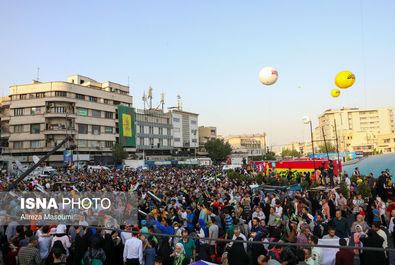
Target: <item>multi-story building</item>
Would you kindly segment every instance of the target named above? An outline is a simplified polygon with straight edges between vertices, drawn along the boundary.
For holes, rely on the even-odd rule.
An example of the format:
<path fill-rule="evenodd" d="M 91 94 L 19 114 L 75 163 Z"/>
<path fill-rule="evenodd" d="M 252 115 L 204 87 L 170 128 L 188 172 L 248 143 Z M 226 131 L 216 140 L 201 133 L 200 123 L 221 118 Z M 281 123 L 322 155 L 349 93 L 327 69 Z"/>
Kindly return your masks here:
<path fill-rule="evenodd" d="M 227 142 L 231 145 L 232 149 L 232 153 L 237 154 L 242 154 L 247 157 L 252 156 L 260 156 L 266 153 L 266 133 L 262 133 L 264 134 L 251 135 L 237 136 L 233 136 L 225 138 L 225 142 Z"/>
<path fill-rule="evenodd" d="M 199 144 L 198 116 L 199 114 L 184 111 L 180 109 L 171 109 L 170 112 L 172 118 L 173 128 L 173 145 L 175 154 L 181 154 L 185 155 L 192 154 L 196 154 Z"/>
<path fill-rule="evenodd" d="M 75 152 L 86 155 L 81 157 L 86 157 L 111 155 L 111 149 L 115 142 L 119 141 L 117 111 L 119 105 L 132 107 L 132 98 L 129 94 L 129 87 L 108 81 L 100 83 L 90 78 L 79 75 L 68 76 L 67 82 L 62 81 L 44 82 L 33 81 L 32 84 L 16 85 L 10 87 L 10 101 L 2 104 L 2 114 L 1 121 L 5 123 L 9 120 L 9 148 L 5 148 L 4 152 L 19 158 L 22 162 L 31 162 L 33 155 L 41 156 L 52 149 L 68 135 L 72 136 L 74 144 L 78 147 Z M 49 157 L 49 163 L 63 162 L 62 150 Z M 127 147 L 127 151 L 134 151 L 134 148 Z"/>
<path fill-rule="evenodd" d="M 208 126 L 209 127 L 201 126 L 199 128 L 199 147 L 200 151 L 205 152 L 204 146 L 206 142 L 210 140 L 214 140 L 217 138 L 216 127 Z"/>
<path fill-rule="evenodd" d="M 144 152 L 145 155 L 153 156 L 153 155 L 157 156 L 170 155 L 173 148 L 173 140 L 172 129 L 173 131 L 172 118 L 170 113 L 165 113 L 161 110 L 153 109 L 148 109 L 144 110 L 138 109 L 136 111 L 136 150 L 138 154 L 142 154 Z"/>
<path fill-rule="evenodd" d="M 388 153 L 395 152 L 395 133 L 390 133 L 392 134 L 383 134 L 378 136 L 377 142 L 377 152 L 380 153 Z"/>
<path fill-rule="evenodd" d="M 379 135 L 384 134 L 389 134 L 394 132 L 394 121 L 393 108 L 387 107 L 389 108 L 378 108 L 362 109 L 354 108 L 332 109 L 326 111 L 319 116 L 319 125 L 314 132 L 315 140 L 320 141 L 324 141 L 324 134 L 326 140 L 335 144 L 336 132 L 339 145 L 339 149 L 342 151 L 356 151 L 368 154 L 373 153 Z M 336 123 L 337 133 L 335 129 L 335 121 Z"/>

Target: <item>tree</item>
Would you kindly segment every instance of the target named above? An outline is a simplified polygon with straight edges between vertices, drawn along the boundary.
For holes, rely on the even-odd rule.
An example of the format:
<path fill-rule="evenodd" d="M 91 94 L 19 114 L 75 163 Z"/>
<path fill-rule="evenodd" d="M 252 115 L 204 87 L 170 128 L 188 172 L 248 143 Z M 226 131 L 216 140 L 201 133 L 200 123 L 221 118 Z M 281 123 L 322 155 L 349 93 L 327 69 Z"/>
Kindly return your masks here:
<path fill-rule="evenodd" d="M 128 153 L 127 152 L 121 144 L 117 143 L 112 147 L 112 154 L 114 161 L 115 165 L 118 165 L 122 163 L 122 161 L 128 157 Z"/>
<path fill-rule="evenodd" d="M 274 160 L 276 159 L 275 154 L 276 153 L 272 152 L 268 151 L 267 153 L 263 155 L 262 160 Z"/>
<path fill-rule="evenodd" d="M 281 155 L 283 158 L 286 157 L 290 156 L 291 157 L 296 157 L 300 158 L 301 156 L 301 154 L 297 151 L 293 149 L 294 150 L 284 149 L 283 148 Z"/>
<path fill-rule="evenodd" d="M 216 139 L 212 140 L 206 141 L 205 148 L 208 153 L 208 156 L 215 162 L 220 162 L 226 159 L 228 155 L 230 155 L 232 149 L 229 143 L 225 143 L 222 139 Z"/>
<path fill-rule="evenodd" d="M 336 147 L 337 146 L 335 146 L 331 143 L 330 142 L 326 142 L 326 147 L 325 144 L 320 145 L 319 148 L 319 152 L 322 153 L 335 153 L 337 152 Z"/>

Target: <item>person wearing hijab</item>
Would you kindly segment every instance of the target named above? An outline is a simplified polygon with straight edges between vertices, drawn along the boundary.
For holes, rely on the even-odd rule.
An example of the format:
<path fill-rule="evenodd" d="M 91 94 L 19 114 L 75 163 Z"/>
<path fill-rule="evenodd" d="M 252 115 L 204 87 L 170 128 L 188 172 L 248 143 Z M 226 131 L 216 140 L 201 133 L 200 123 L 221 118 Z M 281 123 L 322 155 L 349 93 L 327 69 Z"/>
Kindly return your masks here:
<path fill-rule="evenodd" d="M 355 227 L 355 232 L 353 236 L 354 240 L 354 243 L 356 247 L 362 247 L 363 245 L 360 239 L 364 234 L 363 230 L 361 226 L 362 225 L 357 224 Z M 363 264 L 363 254 L 364 254 L 361 250 L 355 249 L 354 250 L 355 255 L 359 255 L 360 259 L 360 263 Z"/>
<path fill-rule="evenodd" d="M 362 242 L 365 247 L 371 247 L 382 248 L 383 243 L 384 239 L 377 234 L 374 230 L 370 229 L 367 233 L 367 238 L 366 236 L 360 237 L 360 241 Z M 385 264 L 386 260 L 384 252 L 379 251 L 365 250 L 364 251 L 364 263 L 361 265 L 380 264 Z"/>
<path fill-rule="evenodd" d="M 190 260 L 187 256 L 186 258 L 184 247 L 181 243 L 177 243 L 175 249 L 175 250 L 171 255 L 173 258 L 174 256 L 174 265 L 186 265 L 190 263 Z"/>
<path fill-rule="evenodd" d="M 69 256 L 69 249 L 71 246 L 70 238 L 69 237 L 66 233 L 66 225 L 62 224 L 59 224 L 56 229 L 56 235 L 53 237 L 51 245 L 51 248 L 53 248 L 54 244 L 56 241 L 60 241 L 62 244 L 66 252 L 66 255 Z"/>
<path fill-rule="evenodd" d="M 365 221 L 364 220 L 363 216 L 359 214 L 358 214 L 356 218 L 356 219 L 355 223 L 354 221 L 351 227 L 351 232 L 356 232 L 356 227 L 358 224 L 361 228 L 363 232 L 367 230 L 368 228 L 369 230 L 369 227 Z"/>
<path fill-rule="evenodd" d="M 229 265 L 248 265 L 249 263 L 249 259 L 247 254 L 242 243 L 236 242 L 238 243 L 234 243 L 230 248 L 228 252 L 228 257 Z M 237 237 L 236 240 L 244 240 L 240 237 Z"/>
<path fill-rule="evenodd" d="M 198 258 L 199 260 L 210 261 L 210 259 L 208 241 L 203 239 L 200 239 L 200 248 Z M 209 233 L 206 226 L 205 222 L 203 219 L 199 219 L 198 222 L 200 229 L 199 227 L 199 232 L 198 234 L 199 238 L 207 238 L 209 237 Z"/>

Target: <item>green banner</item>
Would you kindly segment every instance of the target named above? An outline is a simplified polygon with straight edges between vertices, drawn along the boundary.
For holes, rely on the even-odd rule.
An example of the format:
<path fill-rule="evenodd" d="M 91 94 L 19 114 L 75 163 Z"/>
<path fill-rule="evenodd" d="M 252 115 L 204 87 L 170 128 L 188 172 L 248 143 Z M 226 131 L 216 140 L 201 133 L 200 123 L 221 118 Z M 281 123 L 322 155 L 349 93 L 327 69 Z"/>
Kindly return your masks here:
<path fill-rule="evenodd" d="M 129 147 L 134 147 L 136 146 L 135 123 L 135 113 L 134 108 L 127 107 L 122 105 L 118 105 L 118 115 L 119 137 L 119 143 L 124 146 Z"/>

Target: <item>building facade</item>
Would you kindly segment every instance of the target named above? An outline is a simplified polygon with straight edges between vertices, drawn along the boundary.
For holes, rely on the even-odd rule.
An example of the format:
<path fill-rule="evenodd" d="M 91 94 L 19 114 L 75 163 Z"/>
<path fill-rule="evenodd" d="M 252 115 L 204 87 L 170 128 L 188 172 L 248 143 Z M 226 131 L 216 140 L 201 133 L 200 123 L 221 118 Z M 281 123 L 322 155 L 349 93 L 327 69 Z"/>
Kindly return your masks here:
<path fill-rule="evenodd" d="M 188 154 L 196 154 L 199 145 L 198 114 L 184 111 L 179 109 L 171 109 L 170 112 L 172 118 L 173 128 L 173 142 L 174 152 L 176 155 L 181 154 L 187 155 Z"/>
<path fill-rule="evenodd" d="M 377 149 L 378 153 L 390 153 L 395 152 L 395 133 L 391 133 L 393 134 L 383 134 L 378 136 L 377 142 Z"/>
<path fill-rule="evenodd" d="M 72 143 L 77 146 L 76 153 L 91 156 L 111 155 L 111 148 L 118 140 L 118 124 L 117 109 L 118 105 L 132 107 L 132 98 L 129 94 L 129 87 L 108 81 L 100 83 L 90 78 L 79 75 L 68 76 L 67 81 L 41 82 L 33 81 L 32 84 L 10 86 L 10 102 L 2 105 L 2 112 L 1 122 L 8 123 L 9 129 L 8 148 L 5 148 L 4 152 L 14 156 L 24 162 L 31 162 L 33 155 L 41 156 L 52 149 L 68 135 L 72 136 Z M 62 150 L 49 157 L 49 162 L 63 162 Z M 133 151 L 133 148 L 127 148 L 128 151 Z M 9 110 L 6 112 L 7 105 Z"/>
<path fill-rule="evenodd" d="M 173 129 L 172 120 L 170 113 L 165 113 L 161 110 L 151 109 L 152 110 L 146 109 L 147 110 L 136 109 L 136 149 L 137 153 L 141 155 L 144 151 L 144 156 L 147 155 L 151 156 L 156 155 L 160 156 L 163 155 L 170 155 L 173 148 L 173 137 L 172 133 Z"/>
<path fill-rule="evenodd" d="M 326 140 L 334 145 L 336 144 L 336 132 L 337 134 L 337 140 L 339 143 L 339 149 L 343 152 L 362 152 L 365 154 L 373 154 L 376 147 L 379 135 L 386 134 L 390 134 L 394 132 L 394 116 L 392 107 L 386 108 L 372 108 L 368 109 L 348 108 L 328 110 L 319 116 L 319 124 L 314 133 L 315 140 L 322 142 L 324 139 L 324 135 Z M 335 129 L 335 122 L 336 123 L 337 133 Z"/>
<path fill-rule="evenodd" d="M 216 127 L 208 126 L 209 127 L 201 126 L 200 126 L 198 130 L 199 134 L 199 149 L 201 152 L 205 152 L 205 150 L 204 146 L 207 141 L 211 140 L 215 140 L 217 137 L 217 132 Z"/>
<path fill-rule="evenodd" d="M 237 154 L 242 154 L 247 157 L 258 156 L 264 155 L 266 152 L 266 133 L 262 134 L 252 135 L 239 136 L 235 136 L 227 137 L 224 141 L 229 143 L 231 145 L 232 149 L 232 153 Z"/>

